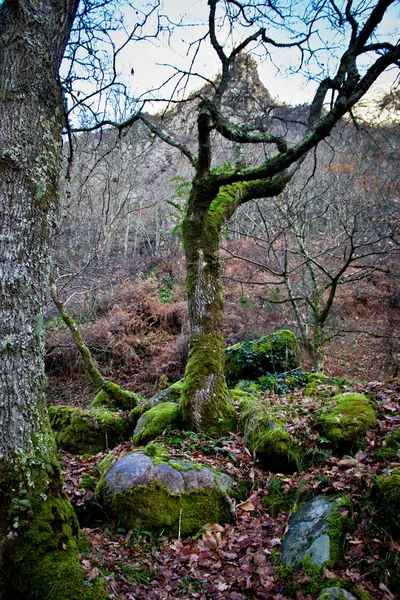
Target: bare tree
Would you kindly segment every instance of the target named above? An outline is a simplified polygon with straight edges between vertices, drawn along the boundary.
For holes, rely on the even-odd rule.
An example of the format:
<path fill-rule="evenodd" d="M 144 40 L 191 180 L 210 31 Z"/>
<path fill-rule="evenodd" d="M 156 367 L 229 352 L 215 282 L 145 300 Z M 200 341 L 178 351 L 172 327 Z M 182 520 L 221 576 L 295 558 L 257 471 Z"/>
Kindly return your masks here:
<path fill-rule="evenodd" d="M 143 122 L 164 141 L 176 147 L 189 160 L 195 171 L 182 229 L 187 267 L 187 286 L 191 335 L 189 360 L 187 365 L 182 403 L 182 411 L 187 424 L 196 430 L 211 433 L 231 426 L 233 416 L 224 376 L 224 344 L 222 332 L 223 309 L 219 241 L 221 228 L 231 217 L 239 206 L 251 200 L 276 196 L 282 192 L 308 153 L 330 134 L 339 121 L 368 90 L 380 74 L 392 65 L 399 65 L 400 49 L 380 28 L 386 14 L 394 4 L 393 0 L 362 3 L 350 1 L 346 3 L 324 2 L 307 6 L 287 1 L 267 3 L 209 0 L 209 23 L 208 38 L 219 60 L 222 72 L 218 80 L 210 83 L 209 92 L 199 99 L 197 122 L 197 153 L 192 153 L 189 147 L 161 128 L 160 124 L 142 116 Z M 267 57 L 288 48 L 298 52 L 300 69 L 314 61 L 320 66 L 319 83 L 302 130 L 294 141 L 279 126 L 280 118 L 275 119 L 273 108 L 266 109 L 261 116 L 244 120 L 226 109 L 223 101 L 228 97 L 236 66 L 242 53 L 262 49 Z M 221 136 L 235 144 L 259 145 L 265 150 L 262 161 L 255 166 L 238 165 L 212 170 L 214 136 Z M 327 72 L 319 61 L 318 48 L 331 51 Z"/>

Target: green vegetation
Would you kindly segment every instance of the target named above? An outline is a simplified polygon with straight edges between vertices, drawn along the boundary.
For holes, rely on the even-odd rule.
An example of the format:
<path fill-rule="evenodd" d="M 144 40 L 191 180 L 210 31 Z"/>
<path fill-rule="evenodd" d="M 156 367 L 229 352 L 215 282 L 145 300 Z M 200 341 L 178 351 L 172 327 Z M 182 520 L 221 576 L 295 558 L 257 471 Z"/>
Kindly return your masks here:
<path fill-rule="evenodd" d="M 112 448 L 128 438 L 131 430 L 126 418 L 117 413 L 113 413 L 105 409 L 100 408 L 89 411 L 68 406 L 54 406 L 49 408 L 49 415 L 56 441 L 58 447 L 73 453 L 82 454 L 94 454 L 108 448 Z"/>
<path fill-rule="evenodd" d="M 205 523 L 217 523 L 224 524 L 230 521 L 229 506 L 218 488 L 210 488 L 185 492 L 178 496 L 172 495 L 166 485 L 160 485 L 155 482 L 150 486 L 142 485 L 109 495 L 103 495 L 104 481 L 96 487 L 96 499 L 103 502 L 107 508 L 129 528 L 154 532 L 163 531 L 166 536 L 178 537 L 180 522 L 180 532 L 182 536 L 194 535 Z"/>
<path fill-rule="evenodd" d="M 375 455 L 379 460 L 386 461 L 400 461 L 400 429 L 397 429 L 392 433 L 386 436 L 384 442 L 382 446 L 376 450 Z"/>
<path fill-rule="evenodd" d="M 143 445 L 161 435 L 167 426 L 172 424 L 178 421 L 180 417 L 180 413 L 179 406 L 173 402 L 165 402 L 167 403 L 160 404 L 152 408 L 143 414 L 138 421 L 135 430 L 132 440 L 136 446 Z"/>
<path fill-rule="evenodd" d="M 102 386 L 102 388 L 95 397 L 92 403 L 92 407 L 96 408 L 99 407 L 106 407 L 113 410 L 131 410 L 143 401 L 143 398 L 133 392 L 131 392 L 124 390 L 118 385 L 110 381 L 106 381 Z"/>
<path fill-rule="evenodd" d="M 362 440 L 365 436 L 368 430 L 376 426 L 376 417 L 372 402 L 366 396 L 356 393 L 344 393 L 333 397 L 329 403 L 322 409 L 319 419 L 324 434 L 328 440 L 337 446 L 348 448 L 356 447 Z"/>
<path fill-rule="evenodd" d="M 295 442 L 284 428 L 284 424 L 275 417 L 272 411 L 268 409 L 261 399 L 247 397 L 242 400 L 239 405 L 242 426 L 249 450 L 256 455 L 266 469 L 276 472 L 284 472 L 296 470 L 296 461 L 300 452 Z"/>
<path fill-rule="evenodd" d="M 256 380 L 266 374 L 271 374 L 287 372 L 298 367 L 300 359 L 300 349 L 298 339 L 291 331 L 285 330 L 281 330 L 271 334 L 267 335 L 257 340 L 240 343 L 230 347 L 225 350 L 225 372 L 227 380 L 229 384 L 236 383 L 241 379 Z"/>

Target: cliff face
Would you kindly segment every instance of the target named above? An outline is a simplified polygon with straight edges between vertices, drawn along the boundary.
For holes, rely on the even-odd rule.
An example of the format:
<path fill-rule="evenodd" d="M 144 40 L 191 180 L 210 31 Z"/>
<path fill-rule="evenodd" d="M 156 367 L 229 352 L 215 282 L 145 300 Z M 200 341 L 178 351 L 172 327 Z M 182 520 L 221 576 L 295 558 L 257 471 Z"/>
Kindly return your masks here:
<path fill-rule="evenodd" d="M 178 248 L 179 240 L 171 234 L 180 218 L 179 210 L 168 205 L 168 200 L 183 208 L 188 193 L 193 170 L 188 160 L 176 149 L 157 138 L 141 123 L 137 122 L 119 138 L 114 131 L 77 136 L 74 162 L 69 193 L 64 192 L 64 220 L 58 244 L 57 259 L 65 271 L 74 272 L 89 262 L 91 266 L 129 260 L 131 265 L 166 248 Z M 269 132 L 285 136 L 290 144 L 296 143 L 304 133 L 309 107 L 305 105 L 295 107 L 277 103 L 260 80 L 255 60 L 250 56 L 241 54 L 236 61 L 232 83 L 224 98 L 224 111 L 231 120 L 242 123 L 257 124 Z M 152 117 L 165 131 L 197 153 L 197 111 L 200 101 L 212 92 L 210 83 L 191 95 L 188 100 Z M 239 159 L 248 164 L 259 164 L 276 151 L 274 146 L 256 145 L 242 149 L 215 133 L 213 137 L 213 167 Z M 341 134 L 335 143 L 345 144 Z M 387 98 L 384 108 L 388 111 Z M 331 144 L 336 134 L 329 139 Z"/>

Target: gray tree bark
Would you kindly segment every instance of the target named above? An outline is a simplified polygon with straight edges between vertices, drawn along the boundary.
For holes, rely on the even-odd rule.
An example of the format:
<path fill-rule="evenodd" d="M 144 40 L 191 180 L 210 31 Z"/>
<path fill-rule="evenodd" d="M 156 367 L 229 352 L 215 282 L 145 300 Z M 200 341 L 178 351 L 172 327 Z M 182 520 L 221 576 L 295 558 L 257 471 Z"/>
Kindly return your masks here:
<path fill-rule="evenodd" d="M 0 7 L 0 574 L 0 598 L 74 598 L 82 582 L 82 572 L 78 562 L 78 525 L 72 508 L 63 491 L 53 438 L 48 422 L 44 399 L 45 382 L 42 310 L 49 279 L 49 249 L 53 214 L 57 207 L 57 191 L 60 166 L 60 150 L 63 109 L 58 72 L 79 0 L 4 0 Z"/>

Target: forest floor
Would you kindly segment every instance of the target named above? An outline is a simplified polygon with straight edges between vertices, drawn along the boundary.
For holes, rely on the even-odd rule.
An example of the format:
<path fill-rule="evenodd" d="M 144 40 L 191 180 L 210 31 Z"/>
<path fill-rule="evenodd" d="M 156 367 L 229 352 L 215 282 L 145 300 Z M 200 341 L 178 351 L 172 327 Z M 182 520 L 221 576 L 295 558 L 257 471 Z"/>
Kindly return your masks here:
<path fill-rule="evenodd" d="M 382 514 L 376 501 L 376 478 L 388 469 L 400 465 L 400 456 L 394 463 L 382 462 L 376 455 L 377 448 L 385 446 L 385 437 L 400 426 L 400 381 L 386 383 L 373 382 L 351 387 L 356 391 L 366 394 L 376 402 L 378 421 L 377 428 L 369 433 L 364 447 L 354 456 L 335 456 L 327 449 L 320 449 L 313 466 L 305 471 L 292 474 L 277 474 L 263 470 L 247 449 L 242 437 L 237 432 L 217 441 L 188 432 L 166 430 L 161 441 L 172 455 L 210 465 L 231 475 L 238 484 L 238 496 L 234 521 L 224 527 L 214 524 L 205 527 L 193 537 L 186 539 L 168 539 L 161 534 L 155 536 L 146 531 L 127 530 L 104 514 L 94 500 L 94 487 L 100 476 L 97 466 L 108 453 L 118 457 L 134 449 L 131 443 L 127 442 L 109 451 L 84 457 L 61 452 L 65 489 L 75 507 L 81 524 L 89 539 L 89 552 L 82 554 L 82 563 L 87 572 L 87 586 L 97 577 L 105 578 L 110 600 L 187 598 L 239 600 L 244 599 L 312 599 L 316 597 L 309 592 L 312 577 L 304 573 L 294 573 L 291 581 L 283 581 L 279 567 L 280 544 L 293 512 L 299 504 L 319 494 L 344 494 L 352 500 L 355 528 L 345 536 L 343 558 L 334 570 L 323 569 L 324 581 L 339 578 L 360 586 L 378 600 L 392 600 L 400 597 L 400 593 L 393 581 L 393 574 L 400 571 L 400 541 L 392 536 L 386 515 Z M 271 396 L 275 403 L 292 403 L 295 426 L 309 433 L 313 410 L 312 398 L 304 398 L 302 389 L 297 389 L 288 396 Z M 53 380 L 51 401 L 58 404 L 69 390 L 63 381 L 63 390 Z M 281 495 L 281 504 L 271 510 L 265 500 L 273 490 Z M 69 383 L 77 404 L 83 404 L 75 384 Z"/>

